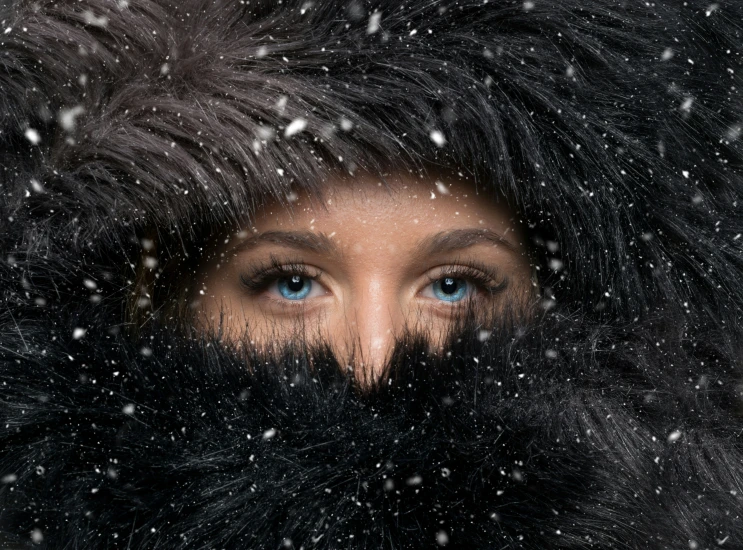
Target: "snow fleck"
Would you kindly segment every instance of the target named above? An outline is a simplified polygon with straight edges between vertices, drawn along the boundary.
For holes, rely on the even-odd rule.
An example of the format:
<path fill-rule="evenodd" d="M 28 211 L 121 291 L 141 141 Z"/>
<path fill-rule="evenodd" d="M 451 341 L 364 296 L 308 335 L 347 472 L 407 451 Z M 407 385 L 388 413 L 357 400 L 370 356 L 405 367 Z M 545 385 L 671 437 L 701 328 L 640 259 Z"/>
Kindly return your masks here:
<path fill-rule="evenodd" d="M 491 331 L 487 330 L 480 330 L 477 335 L 479 342 L 483 342 L 489 339 L 492 333 Z"/>
<path fill-rule="evenodd" d="M 129 403 L 122 408 L 122 412 L 125 414 L 130 416 L 134 414 L 135 410 L 135 406 L 133 403 Z"/>
<path fill-rule="evenodd" d="M 277 172 L 279 176 L 283 176 L 285 172 L 282 168 L 277 168 L 276 171 Z"/>
<path fill-rule="evenodd" d="M 687 179 L 690 177 L 690 172 L 686 170 L 683 170 L 682 173 L 683 177 Z"/>
<path fill-rule="evenodd" d="M 34 544 L 39 544 L 44 541 L 44 537 L 42 532 L 40 529 L 36 528 L 31 533 L 31 539 Z"/>
<path fill-rule="evenodd" d="M 680 430 L 675 430 L 669 434 L 667 439 L 669 443 L 673 443 L 680 439 L 680 438 L 682 434 Z"/>
<path fill-rule="evenodd" d="M 11 33 L 12 29 L 12 27 L 8 27 L 4 30 L 4 34 L 6 35 Z"/>
<path fill-rule="evenodd" d="M 573 77 L 575 73 L 575 70 L 573 66 L 571 65 L 570 64 L 567 68 L 565 73 L 567 77 Z"/>
<path fill-rule="evenodd" d="M 86 10 L 83 14 L 86 24 L 99 27 L 104 28 L 108 25 L 108 18 L 104 16 L 97 16 L 90 10 Z"/>
<path fill-rule="evenodd" d="M 265 431 L 264 432 L 262 436 L 264 440 L 268 440 L 271 439 L 276 436 L 277 432 L 277 430 L 273 428 L 272 428 Z"/>
<path fill-rule="evenodd" d="M 523 4 L 523 8 L 525 11 L 529 11 L 535 8 L 535 4 L 534 2 L 530 0 L 526 0 Z"/>
<path fill-rule="evenodd" d="M 414 29 L 410 31 L 409 36 L 413 36 L 417 34 L 417 29 Z"/>
<path fill-rule="evenodd" d="M 449 195 L 450 191 L 448 187 L 442 182 L 438 180 L 435 183 L 437 189 L 440 195 Z"/>
<path fill-rule="evenodd" d="M 680 110 L 689 112 L 694 102 L 694 99 L 690 97 L 686 97 L 680 107 Z"/>
<path fill-rule="evenodd" d="M 8 484 L 16 482 L 18 478 L 16 474 L 8 474 L 1 478 L 0 481 L 4 484 Z"/>
<path fill-rule="evenodd" d="M 430 134 L 431 139 L 438 147 L 442 147 L 446 144 L 446 140 L 442 132 L 438 130 L 432 130 Z"/>
<path fill-rule="evenodd" d="M 39 133 L 36 129 L 32 128 L 27 128 L 24 135 L 32 145 L 37 145 L 41 142 L 41 137 Z"/>
<path fill-rule="evenodd" d="M 343 131 L 350 131 L 353 127 L 353 122 L 347 118 L 343 116 L 340 120 L 340 126 Z"/>
<path fill-rule="evenodd" d="M 268 53 L 268 50 L 266 46 L 261 46 L 257 49 L 256 54 L 255 54 L 257 58 L 261 58 L 265 57 Z"/>
<path fill-rule="evenodd" d="M 430 193 L 430 198 L 431 200 L 436 199 L 436 197 L 435 193 L 431 192 Z"/>
<path fill-rule="evenodd" d="M 406 481 L 406 484 L 410 486 L 414 486 L 421 485 L 423 481 L 423 478 L 419 475 L 409 477 Z"/>
<path fill-rule="evenodd" d="M 663 61 L 667 61 L 673 58 L 675 54 L 672 48 L 666 48 L 663 52 L 661 56 L 661 60 Z"/>
<path fill-rule="evenodd" d="M 275 135 L 275 130 L 269 126 L 265 126 L 261 125 L 256 129 L 256 133 L 260 139 L 265 140 L 272 139 Z"/>
<path fill-rule="evenodd" d="M 311 8 L 315 5 L 313 1 L 307 1 L 301 6 L 300 10 L 300 14 L 303 15 Z"/>
<path fill-rule="evenodd" d="M 739 240 L 740 239 L 742 234 L 740 233 L 739 233 L 735 235 L 733 239 L 735 242 L 735 240 Z"/>
<path fill-rule="evenodd" d="M 89 290 L 94 290 L 99 287 L 98 286 L 94 280 L 90 279 L 84 279 L 83 281 L 83 285 Z"/>
<path fill-rule="evenodd" d="M 562 270 L 564 265 L 562 261 L 561 260 L 556 258 L 552 258 L 549 262 L 549 266 L 553 271 L 558 272 Z"/>
<path fill-rule="evenodd" d="M 43 465 L 37 465 L 35 469 L 37 475 L 44 475 L 46 471 Z"/>
<path fill-rule="evenodd" d="M 161 76 L 165 76 L 169 74 L 170 70 L 170 66 L 167 62 L 162 64 L 160 68 L 160 72 Z"/>
<path fill-rule="evenodd" d="M 307 121 L 302 118 L 296 118 L 287 126 L 284 132 L 285 137 L 290 137 L 301 132 L 305 129 L 307 125 Z"/>
<path fill-rule="evenodd" d="M 84 109 L 82 105 L 78 105 L 68 109 L 64 109 L 60 110 L 58 118 L 59 122 L 63 129 L 69 132 L 75 129 L 76 123 L 76 118 L 84 113 Z"/>
<path fill-rule="evenodd" d="M 743 125 L 737 125 L 729 128 L 725 136 L 727 140 L 732 141 L 736 140 L 740 137 L 743 130 Z"/>
<path fill-rule="evenodd" d="M 281 95 L 277 101 L 276 104 L 276 108 L 279 112 L 283 112 L 288 102 L 288 96 L 284 95 Z"/>
<path fill-rule="evenodd" d="M 693 65 L 694 63 L 694 61 L 692 59 L 688 58 L 687 60 L 689 64 Z"/>
<path fill-rule="evenodd" d="M 155 258 L 151 256 L 148 256 L 144 257 L 143 262 L 144 266 L 149 269 L 155 269 L 158 265 L 158 260 Z"/>
<path fill-rule="evenodd" d="M 152 356 L 152 349 L 151 349 L 147 347 L 142 347 L 140 350 L 140 354 L 145 357 L 149 357 Z"/>
<path fill-rule="evenodd" d="M 367 34 L 374 34 L 380 29 L 380 25 L 382 13 L 380 12 L 372 13 L 369 19 L 367 29 Z"/>
<path fill-rule="evenodd" d="M 37 193 L 43 193 L 44 189 L 41 183 L 37 180 L 33 178 L 30 181 L 33 190 Z"/>
<path fill-rule="evenodd" d="M 292 191 L 293 192 L 290 192 L 286 195 L 286 199 L 290 202 L 296 202 L 299 198 L 298 194 L 296 192 Z"/>
<path fill-rule="evenodd" d="M 73 339 L 78 340 L 82 339 L 86 334 L 87 330 L 83 328 L 79 327 L 74 329 L 73 334 Z"/>
<path fill-rule="evenodd" d="M 449 537 L 447 533 L 445 531 L 441 530 L 436 535 L 436 540 L 438 545 L 440 546 L 444 546 L 448 544 L 449 542 Z"/>
<path fill-rule="evenodd" d="M 557 351 L 556 351 L 552 349 L 549 349 L 545 351 L 545 356 L 550 359 L 554 359 L 558 357 Z"/>
<path fill-rule="evenodd" d="M 719 8 L 719 4 L 715 3 L 709 5 L 707 9 L 705 11 L 705 15 L 708 17 L 715 11 Z"/>

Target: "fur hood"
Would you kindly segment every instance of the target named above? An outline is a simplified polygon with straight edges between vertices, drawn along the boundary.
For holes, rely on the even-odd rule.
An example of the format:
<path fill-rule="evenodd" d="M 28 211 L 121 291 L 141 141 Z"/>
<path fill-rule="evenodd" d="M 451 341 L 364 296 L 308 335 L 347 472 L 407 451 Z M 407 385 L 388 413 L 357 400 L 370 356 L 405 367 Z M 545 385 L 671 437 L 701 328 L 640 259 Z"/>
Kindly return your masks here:
<path fill-rule="evenodd" d="M 17 543 L 52 548 L 429 548 L 743 548 L 743 371 L 743 151 L 741 147 L 743 6 L 740 2 L 486 1 L 319 1 L 11 0 L 0 6 L 0 530 Z M 316 192 L 332 173 L 433 167 L 452 167 L 516 210 L 531 232 L 542 289 L 541 313 L 527 327 L 465 327 L 440 356 L 428 356 L 423 342 L 400 340 L 385 379 L 364 392 L 355 387 L 326 350 L 295 346 L 275 356 L 239 356 L 218 341 L 194 340 L 173 329 L 158 309 L 158 294 L 141 295 L 142 257 L 156 252 L 158 264 L 146 264 L 150 279 L 167 279 L 169 266 L 194 252 L 207 235 L 245 219 L 267 198 L 285 200 L 300 189 Z M 131 304 L 147 310 L 137 331 L 129 330 Z"/>

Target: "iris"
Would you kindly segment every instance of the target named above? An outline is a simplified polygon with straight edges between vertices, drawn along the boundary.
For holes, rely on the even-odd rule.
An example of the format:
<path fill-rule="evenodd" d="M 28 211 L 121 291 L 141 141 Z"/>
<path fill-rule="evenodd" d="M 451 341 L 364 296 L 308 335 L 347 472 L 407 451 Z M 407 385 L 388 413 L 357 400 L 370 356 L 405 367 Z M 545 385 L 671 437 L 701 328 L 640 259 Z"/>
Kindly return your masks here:
<path fill-rule="evenodd" d="M 433 294 L 440 300 L 452 302 L 459 301 L 468 295 L 468 283 L 463 279 L 458 279 L 451 277 L 444 277 L 446 278 L 439 279 L 433 283 Z"/>
<path fill-rule="evenodd" d="M 308 278 L 297 275 L 290 276 L 292 277 L 279 279 L 277 283 L 278 290 L 281 296 L 289 300 L 302 300 L 308 296 L 312 287 L 312 281 Z"/>

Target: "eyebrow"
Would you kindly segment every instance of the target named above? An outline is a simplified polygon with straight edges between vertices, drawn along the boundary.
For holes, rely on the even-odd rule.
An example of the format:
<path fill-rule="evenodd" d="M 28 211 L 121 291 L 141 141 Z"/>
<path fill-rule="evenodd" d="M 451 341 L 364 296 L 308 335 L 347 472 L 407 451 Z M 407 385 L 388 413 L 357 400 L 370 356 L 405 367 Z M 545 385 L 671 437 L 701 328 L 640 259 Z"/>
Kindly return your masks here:
<path fill-rule="evenodd" d="M 475 228 L 471 229 L 459 229 L 440 232 L 425 238 L 417 246 L 412 255 L 418 258 L 424 258 L 432 255 L 449 253 L 480 244 L 491 244 L 503 247 L 514 253 L 519 253 L 518 248 L 503 236 L 489 229 Z M 268 231 L 253 235 L 240 243 L 234 250 L 237 251 L 251 249 L 266 243 L 277 244 L 291 249 L 339 255 L 340 251 L 336 243 L 328 236 L 322 233 L 316 233 L 309 231 Z"/>
<path fill-rule="evenodd" d="M 507 240 L 504 236 L 489 229 L 477 229 L 459 229 L 448 231 L 443 231 L 428 237 L 421 242 L 417 247 L 415 254 L 422 257 L 426 257 L 436 254 L 443 254 L 452 252 L 480 244 L 490 244 L 503 247 L 514 253 L 520 252 L 517 246 Z"/>
<path fill-rule="evenodd" d="M 234 250 L 236 251 L 250 249 L 265 243 L 277 244 L 289 248 L 300 250 L 307 250 L 317 253 L 333 253 L 337 254 L 339 251 L 337 245 L 326 235 L 321 233 L 319 234 L 308 231 L 268 231 L 253 235 L 240 243 Z"/>

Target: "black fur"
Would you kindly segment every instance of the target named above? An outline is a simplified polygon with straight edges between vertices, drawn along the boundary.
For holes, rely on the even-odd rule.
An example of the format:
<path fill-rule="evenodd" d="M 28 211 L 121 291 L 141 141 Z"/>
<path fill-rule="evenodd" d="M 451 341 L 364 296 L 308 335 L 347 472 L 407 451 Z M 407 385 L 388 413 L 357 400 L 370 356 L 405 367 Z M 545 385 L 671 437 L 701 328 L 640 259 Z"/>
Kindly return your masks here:
<path fill-rule="evenodd" d="M 272 1 L 10 1 L 0 6 L 0 477 L 0 530 L 51 548 L 421 548 L 443 545 L 459 548 L 743 548 L 743 460 L 740 358 L 743 352 L 743 166 L 741 162 L 743 3 L 577 1 Z M 456 169 L 518 211 L 530 229 L 540 267 L 544 311 L 525 329 L 497 330 L 483 343 L 471 328 L 441 357 L 425 356 L 423 343 L 401 342 L 386 379 L 366 393 L 351 385 L 327 352 L 288 352 L 283 358 L 237 357 L 219 342 L 190 341 L 155 307 L 136 331 L 127 326 L 143 239 L 155 233 L 162 278 L 208 235 L 250 215 L 264 198 L 303 188 L 318 192 L 328 176 L 343 171 L 425 170 L 439 165 Z M 307 131 L 285 138 L 285 125 L 301 116 Z M 368 33 L 373 12 L 382 12 L 379 30 Z M 429 136 L 435 129 L 447 138 L 440 148 Z"/>

